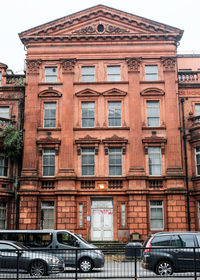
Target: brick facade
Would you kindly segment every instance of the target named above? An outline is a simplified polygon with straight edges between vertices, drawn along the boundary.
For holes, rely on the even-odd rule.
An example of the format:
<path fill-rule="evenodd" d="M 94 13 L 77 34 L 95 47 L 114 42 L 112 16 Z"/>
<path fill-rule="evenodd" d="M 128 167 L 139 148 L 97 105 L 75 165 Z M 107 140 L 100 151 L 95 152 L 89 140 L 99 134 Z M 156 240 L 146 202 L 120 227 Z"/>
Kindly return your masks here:
<path fill-rule="evenodd" d="M 20 198 L 19 223 L 20 229 L 41 229 L 42 215 L 47 215 L 48 209 L 54 213 L 51 217 L 54 229 L 69 229 L 90 240 L 113 240 L 128 241 L 138 233 L 140 240 L 144 240 L 149 233 L 157 231 L 188 230 L 188 199 L 189 195 L 190 225 L 192 230 L 199 230 L 198 217 L 199 183 L 196 175 L 195 150 L 199 144 L 198 127 L 194 129 L 195 102 L 200 101 L 198 82 L 184 78 L 184 69 L 188 69 L 190 64 L 196 66 L 196 61 L 177 56 L 177 43 L 181 38 L 183 31 L 179 29 L 119 11 L 102 5 L 94 7 L 20 33 L 20 38 L 27 49 L 27 60 L 24 136 L 24 149 L 20 188 L 18 192 Z M 183 142 L 181 97 L 190 97 L 185 102 L 186 131 L 191 134 L 187 140 L 189 188 L 187 190 Z M 83 151 L 92 152 L 94 172 L 86 177 L 83 173 Z M 114 148 L 120 150 L 121 171 L 114 176 L 111 172 L 111 152 Z M 93 106 L 93 124 L 89 127 L 83 125 L 83 104 L 88 103 Z M 110 105 L 115 106 L 120 106 L 120 125 L 113 126 L 109 124 Z M 45 152 L 53 153 L 54 167 L 53 176 L 44 176 L 45 163 Z M 53 127 L 45 127 L 44 122 L 47 104 L 56 108 Z M 157 107 L 157 125 L 149 125 L 149 110 L 153 110 L 152 105 Z M 94 71 L 92 80 L 83 81 L 83 69 Z M 109 70 L 120 69 L 119 77 L 109 81 Z M 153 79 L 148 77 L 148 66 L 157 70 Z M 50 69 L 53 81 L 46 81 L 46 69 Z M 151 163 L 154 167 L 159 164 L 160 171 L 151 171 Z M 150 151 L 158 151 L 158 155 L 153 154 L 151 159 Z M 193 74 L 198 78 L 197 68 Z"/>

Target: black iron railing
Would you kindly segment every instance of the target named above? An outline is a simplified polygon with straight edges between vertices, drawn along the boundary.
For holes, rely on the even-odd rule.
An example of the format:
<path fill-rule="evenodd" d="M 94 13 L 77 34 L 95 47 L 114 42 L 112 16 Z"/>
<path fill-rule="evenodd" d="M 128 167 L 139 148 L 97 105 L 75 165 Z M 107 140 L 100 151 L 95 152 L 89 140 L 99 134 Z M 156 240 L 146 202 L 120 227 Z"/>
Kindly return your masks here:
<path fill-rule="evenodd" d="M 200 275 L 200 248 L 188 247 L 152 247 L 148 248 L 134 245 L 137 243 L 129 243 L 123 247 L 110 249 L 104 252 L 105 248 L 101 250 L 96 248 L 76 248 L 71 246 L 70 249 L 42 249 L 44 248 L 17 250 L 0 250 L 0 279 L 77 279 L 141 279 L 150 278 L 154 279 L 159 278 L 165 279 L 174 278 L 181 278 L 186 279 L 191 278 L 197 280 Z"/>

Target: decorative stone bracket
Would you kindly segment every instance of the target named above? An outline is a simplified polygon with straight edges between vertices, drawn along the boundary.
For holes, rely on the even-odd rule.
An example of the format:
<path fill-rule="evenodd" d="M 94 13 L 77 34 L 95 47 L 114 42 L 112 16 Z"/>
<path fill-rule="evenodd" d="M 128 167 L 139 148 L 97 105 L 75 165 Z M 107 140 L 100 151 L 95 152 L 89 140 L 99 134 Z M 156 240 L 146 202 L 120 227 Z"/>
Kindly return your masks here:
<path fill-rule="evenodd" d="M 122 148 L 122 154 L 125 155 L 126 153 L 126 149 L 128 141 L 127 139 L 120 137 L 119 137 L 116 135 L 111 136 L 113 137 L 107 138 L 103 140 L 102 141 L 104 145 L 105 156 L 106 155 L 108 155 L 108 151 L 110 147 L 118 147 Z"/>
<path fill-rule="evenodd" d="M 162 61 L 164 71 L 175 71 L 176 62 L 176 58 L 174 57 L 164 57 L 162 58 L 161 59 L 161 63 Z"/>
<path fill-rule="evenodd" d="M 142 142 L 144 145 L 144 150 L 145 154 L 148 154 L 148 147 L 152 146 L 161 147 L 161 153 L 164 154 L 165 154 L 165 148 L 167 141 L 168 140 L 162 137 L 157 137 L 153 136 L 155 137 L 147 137 L 143 139 L 142 138 Z"/>
<path fill-rule="evenodd" d="M 82 138 L 75 140 L 75 144 L 77 145 L 77 154 L 80 155 L 81 155 L 81 148 L 84 147 L 93 147 L 95 150 L 95 155 L 98 155 L 99 147 L 100 142 L 102 141 L 96 138 L 91 137 L 90 135 L 87 135 L 83 138 Z"/>
<path fill-rule="evenodd" d="M 70 59 L 67 59 L 61 60 L 61 63 L 63 70 L 64 73 L 69 73 L 73 72 L 75 64 L 77 60 L 74 58 Z"/>
<path fill-rule="evenodd" d="M 60 146 L 61 142 L 62 141 L 56 138 L 48 137 L 45 138 L 41 139 L 40 139 L 36 141 L 36 143 L 38 146 L 39 153 L 43 154 L 42 153 L 42 150 L 45 148 L 50 148 L 55 149 L 56 155 L 60 154 L 59 153 Z"/>
<path fill-rule="evenodd" d="M 27 74 L 39 74 L 39 69 L 41 64 L 41 60 L 26 60 L 26 64 L 28 72 L 27 70 Z"/>
<path fill-rule="evenodd" d="M 140 70 L 140 64 L 142 60 L 142 58 L 139 58 L 133 57 L 131 58 L 126 58 L 126 60 L 128 67 L 129 72 L 139 72 Z"/>

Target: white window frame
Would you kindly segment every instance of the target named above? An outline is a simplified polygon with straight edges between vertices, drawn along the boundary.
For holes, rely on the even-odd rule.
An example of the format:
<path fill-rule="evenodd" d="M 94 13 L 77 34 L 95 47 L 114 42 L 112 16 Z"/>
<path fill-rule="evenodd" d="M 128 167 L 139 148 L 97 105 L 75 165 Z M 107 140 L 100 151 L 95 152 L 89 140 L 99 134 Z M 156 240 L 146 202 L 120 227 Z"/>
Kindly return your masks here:
<path fill-rule="evenodd" d="M 56 123 L 57 107 L 57 103 L 55 102 L 44 102 L 43 117 L 43 127 L 46 128 L 56 128 Z M 48 111 L 54 111 L 55 113 L 55 117 L 51 117 L 51 116 L 47 118 L 46 115 Z M 51 122 L 51 121 L 55 122 L 55 125 L 51 126 L 46 124 L 48 123 L 46 122 Z M 52 105 L 52 109 L 51 107 Z"/>
<path fill-rule="evenodd" d="M 95 127 L 95 102 L 93 101 L 82 101 L 81 104 L 81 127 L 84 128 L 91 128 Z M 84 121 L 82 120 L 87 120 L 87 123 L 88 125 L 84 125 Z M 93 112 L 93 116 L 90 116 L 90 112 Z M 89 125 L 91 121 L 93 122 L 93 125 Z M 85 113 L 86 112 L 87 116 L 85 118 L 84 115 Z M 86 105 L 91 105 L 89 106 L 84 106 Z M 84 113 L 84 109 L 85 111 L 85 112 Z"/>
<path fill-rule="evenodd" d="M 108 127 L 121 127 L 122 125 L 122 102 L 120 101 L 108 101 L 108 105 L 107 103 L 108 109 L 107 107 L 108 115 Z M 110 120 L 111 121 L 113 120 L 118 123 L 119 120 L 119 124 L 115 125 L 110 124 Z M 117 112 L 120 108 L 120 116 L 117 116 Z M 112 117 L 111 112 L 114 111 L 114 113 Z"/>
<path fill-rule="evenodd" d="M 117 82 L 121 81 L 121 69 L 120 65 L 111 65 L 107 66 L 107 81 L 110 82 Z"/>
<path fill-rule="evenodd" d="M 198 166 L 200 167 L 200 163 L 198 164 L 197 161 L 197 156 L 200 157 L 200 147 L 196 147 L 195 150 L 195 162 L 196 172 L 196 176 L 200 176 L 200 170 L 198 174 Z"/>
<path fill-rule="evenodd" d="M 113 177 L 117 177 L 122 176 L 122 170 L 123 166 L 122 157 L 122 148 L 120 147 L 110 147 L 108 150 L 108 162 L 109 176 Z M 118 154 L 121 158 L 121 164 L 111 164 L 111 157 L 114 156 L 118 156 Z M 121 171 L 120 174 L 111 174 L 111 169 L 114 167 L 121 167 Z"/>
<path fill-rule="evenodd" d="M 95 176 L 95 149 L 92 147 L 85 147 L 81 148 L 81 175 L 85 177 L 91 177 Z M 93 156 L 93 164 L 85 163 L 84 161 L 84 157 L 86 158 L 88 156 Z M 87 169 L 88 171 L 91 166 L 93 169 L 93 174 L 92 172 L 89 174 L 84 174 L 83 169 L 84 171 L 84 167 L 89 168 Z"/>
<path fill-rule="evenodd" d="M 81 69 L 81 82 L 95 82 L 95 66 L 82 66 Z"/>
<path fill-rule="evenodd" d="M 150 229 L 153 230 L 164 230 L 164 205 L 163 200 L 150 200 Z M 152 217 L 152 209 L 162 209 L 162 217 L 158 218 L 156 218 Z M 161 221 L 162 225 L 161 227 L 156 227 L 152 226 L 152 220 L 154 221 Z M 156 222 L 155 224 L 159 224 L 160 223 Z"/>
<path fill-rule="evenodd" d="M 145 65 L 145 80 L 148 81 L 158 81 L 158 65 Z"/>
<path fill-rule="evenodd" d="M 58 73 L 57 68 L 57 66 L 53 67 L 45 67 L 45 83 L 57 83 L 57 71 Z M 51 70 L 53 70 L 49 72 L 51 73 L 48 73 L 50 69 Z"/>
<path fill-rule="evenodd" d="M 149 176 L 162 176 L 162 160 L 161 151 L 161 147 L 156 146 L 154 147 L 155 146 L 152 146 L 148 147 L 148 164 L 149 172 Z M 156 163 L 151 163 L 153 159 L 154 161 L 155 159 L 151 157 L 155 155 L 159 155 L 159 159 L 160 163 L 159 165 L 156 160 Z M 151 171 L 155 170 L 154 169 L 149 167 L 151 166 L 155 167 L 156 166 L 160 166 L 160 172 L 158 173 L 159 172 L 155 173 L 153 171 L 151 175 Z"/>
<path fill-rule="evenodd" d="M 150 127 L 160 127 L 160 104 L 159 100 L 147 100 L 146 103 L 147 120 L 147 126 Z M 154 124 L 155 121 L 155 126 Z"/>
<path fill-rule="evenodd" d="M 126 204 L 125 203 L 121 203 L 121 226 L 124 227 L 126 226 Z"/>
<path fill-rule="evenodd" d="M 78 208 L 79 206 L 79 226 L 80 228 L 83 227 L 83 203 L 79 203 Z"/>
<path fill-rule="evenodd" d="M 41 204 L 41 229 L 54 229 L 55 219 L 55 208 L 54 201 L 42 201 Z M 49 224 L 49 220 L 53 225 L 53 227 L 47 226 L 45 222 L 44 216 L 44 212 L 42 211 L 51 211 L 52 218 L 47 219 L 47 224 Z M 51 204 L 53 205 L 50 205 Z"/>
<path fill-rule="evenodd" d="M 51 148 L 53 149 L 44 148 L 43 150 L 42 157 L 42 176 L 45 177 L 55 177 L 55 149 Z M 46 156 L 53 157 L 54 157 L 54 165 L 50 165 L 44 164 L 44 161 Z M 45 167 L 49 168 L 54 167 L 54 174 L 52 175 L 44 175 L 44 171 Z"/>

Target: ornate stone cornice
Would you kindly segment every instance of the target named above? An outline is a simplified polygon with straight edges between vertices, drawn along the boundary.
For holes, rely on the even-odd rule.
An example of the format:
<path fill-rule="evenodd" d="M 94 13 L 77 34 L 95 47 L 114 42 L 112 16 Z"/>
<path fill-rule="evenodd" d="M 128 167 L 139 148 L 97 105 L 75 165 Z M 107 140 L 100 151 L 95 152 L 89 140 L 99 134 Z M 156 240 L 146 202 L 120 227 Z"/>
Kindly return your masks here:
<path fill-rule="evenodd" d="M 62 94 L 58 91 L 50 88 L 46 90 L 44 90 L 38 93 L 38 96 L 42 98 L 50 97 L 54 98 L 58 98 L 62 96 Z"/>
<path fill-rule="evenodd" d="M 51 148 L 55 149 L 56 154 L 60 153 L 59 152 L 60 144 L 61 144 L 61 140 L 57 138 L 53 138 L 49 136 L 45 138 L 42 138 L 36 141 L 37 146 L 38 144 L 38 149 L 41 154 L 44 147 L 45 148 Z"/>
<path fill-rule="evenodd" d="M 73 72 L 75 64 L 77 60 L 74 58 L 70 59 L 67 59 L 61 60 L 61 63 L 63 70 L 64 73 L 71 72 Z"/>
<path fill-rule="evenodd" d="M 39 69 L 41 64 L 41 60 L 26 60 L 26 64 L 28 72 L 27 74 L 39 74 Z"/>
<path fill-rule="evenodd" d="M 176 58 L 174 57 L 164 57 L 162 58 L 161 59 L 161 63 L 162 61 L 164 71 L 175 71 L 176 62 Z"/>
<path fill-rule="evenodd" d="M 153 137 L 146 137 L 143 139 L 142 140 L 143 145 L 144 143 L 144 148 L 145 154 L 148 154 L 148 147 L 151 146 L 157 146 L 155 147 L 160 146 L 161 148 L 162 155 L 163 154 L 165 154 L 165 144 L 167 143 L 167 139 L 163 137 L 151 136 Z"/>
<path fill-rule="evenodd" d="M 142 96 L 161 96 L 165 95 L 165 93 L 162 89 L 156 88 L 148 88 L 143 90 L 142 90 L 140 94 Z"/>
<path fill-rule="evenodd" d="M 128 140 L 122 137 L 116 136 L 118 135 L 114 135 L 111 137 L 106 138 L 103 140 L 102 141 L 104 145 L 105 155 L 109 155 L 108 154 L 109 147 L 121 147 L 122 149 L 122 153 L 125 154 L 126 154 L 126 147 L 128 143 Z"/>
<path fill-rule="evenodd" d="M 91 137 L 90 135 L 86 135 L 85 137 L 77 139 L 76 141 L 75 139 L 75 143 L 77 146 L 77 154 L 80 155 L 81 155 L 81 148 L 84 147 L 94 147 L 95 151 L 95 155 L 97 155 L 99 150 L 99 145 L 101 141 L 100 139 Z"/>
<path fill-rule="evenodd" d="M 140 64 L 142 60 L 142 58 L 139 58 L 134 57 L 130 58 L 126 58 L 126 60 L 128 67 L 128 71 L 131 72 L 139 72 L 140 68 Z"/>

